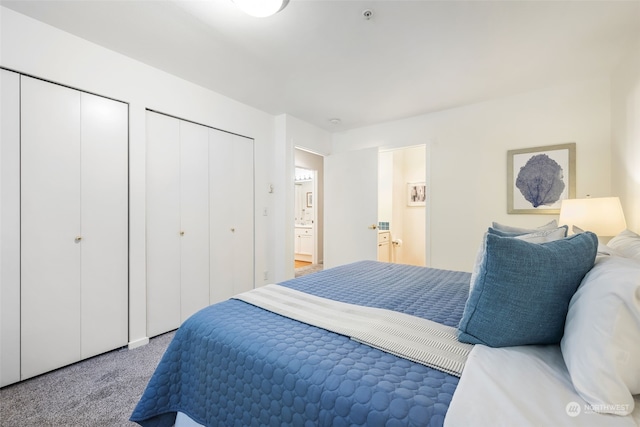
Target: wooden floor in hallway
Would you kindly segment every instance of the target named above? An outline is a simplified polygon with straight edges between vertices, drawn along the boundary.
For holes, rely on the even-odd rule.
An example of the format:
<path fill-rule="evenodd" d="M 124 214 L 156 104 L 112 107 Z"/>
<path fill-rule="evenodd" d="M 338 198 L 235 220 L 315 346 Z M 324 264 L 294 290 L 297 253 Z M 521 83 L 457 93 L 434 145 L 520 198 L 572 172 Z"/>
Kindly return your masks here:
<path fill-rule="evenodd" d="M 306 267 L 311 265 L 311 262 L 307 262 L 303 261 L 294 260 L 294 268 L 299 268 Z"/>

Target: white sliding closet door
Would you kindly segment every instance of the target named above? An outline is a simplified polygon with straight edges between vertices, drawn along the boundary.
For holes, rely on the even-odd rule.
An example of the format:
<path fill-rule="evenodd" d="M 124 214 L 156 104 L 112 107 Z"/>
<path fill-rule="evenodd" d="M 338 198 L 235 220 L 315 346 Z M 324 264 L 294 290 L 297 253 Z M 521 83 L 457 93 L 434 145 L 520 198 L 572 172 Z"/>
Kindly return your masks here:
<path fill-rule="evenodd" d="M 236 199 L 234 195 L 235 191 L 233 165 L 233 135 L 222 131 L 211 129 L 210 134 L 211 149 L 209 153 L 210 175 L 210 223 L 216 225 L 211 229 L 210 248 L 210 296 L 212 304 L 228 299 L 235 294 L 234 287 L 234 234 L 236 230 L 234 218 L 235 208 L 232 203 Z"/>
<path fill-rule="evenodd" d="M 175 329 L 179 326 L 181 317 L 180 312 L 180 184 L 180 125 L 178 120 L 164 115 L 147 112 L 147 239 L 147 332 L 150 337 Z"/>
<path fill-rule="evenodd" d="M 234 218 L 236 231 L 234 235 L 235 240 L 233 248 L 234 252 L 234 292 L 239 293 L 254 289 L 255 276 L 254 267 L 255 262 L 254 255 L 254 217 L 255 213 L 254 200 L 254 140 L 233 134 L 233 181 L 236 186 L 233 194 L 232 205 L 235 209 Z"/>
<path fill-rule="evenodd" d="M 237 293 L 252 289 L 254 285 L 254 211 L 253 140 L 150 111 L 147 117 L 147 333 L 153 336 L 175 329 L 192 314 L 208 305 L 228 298 Z"/>
<path fill-rule="evenodd" d="M 128 340 L 128 171 L 128 108 L 126 104 L 82 92 L 81 97 L 82 120 L 81 127 L 81 198 L 82 202 L 81 223 L 82 231 L 81 258 L 82 262 L 81 337 L 81 358 L 87 358 L 124 345 Z"/>
<path fill-rule="evenodd" d="M 25 379 L 124 345 L 128 342 L 128 113 L 126 104 L 28 77 L 21 76 L 21 378 Z"/>
<path fill-rule="evenodd" d="M 77 238 L 81 236 L 80 217 L 80 92 L 22 76 L 21 97 L 21 330 L 21 361 L 22 379 L 27 378 L 79 360 L 80 351 L 81 281 L 80 259 L 81 243 Z"/>
<path fill-rule="evenodd" d="M 178 328 L 180 324 L 195 312 L 209 304 L 209 147 L 209 128 L 157 113 L 147 111 L 147 311 L 148 315 L 147 332 L 150 337 Z"/>
<path fill-rule="evenodd" d="M 254 285 L 254 205 L 253 140 L 213 129 L 210 132 L 210 202 L 211 224 L 215 224 L 211 232 L 211 302 L 215 303 L 226 299 L 238 293 L 253 289 Z"/>
<path fill-rule="evenodd" d="M 203 126 L 180 120 L 180 146 L 181 178 L 180 182 L 181 248 L 181 322 L 197 311 L 209 304 L 209 174 L 208 161 L 209 139 L 208 128 Z"/>
<path fill-rule="evenodd" d="M 20 78 L 19 74 L 0 69 L 0 108 L 2 112 L 0 116 L 0 233 L 1 237 L 0 242 L 0 388 L 20 380 Z"/>

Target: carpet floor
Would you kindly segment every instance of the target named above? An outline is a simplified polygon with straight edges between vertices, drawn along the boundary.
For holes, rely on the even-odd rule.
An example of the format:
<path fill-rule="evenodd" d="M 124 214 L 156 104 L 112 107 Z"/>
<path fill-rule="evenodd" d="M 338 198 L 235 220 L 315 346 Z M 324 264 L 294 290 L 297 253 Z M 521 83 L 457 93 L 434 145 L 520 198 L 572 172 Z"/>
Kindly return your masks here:
<path fill-rule="evenodd" d="M 115 350 L 4 388 L 0 389 L 0 427 L 130 427 L 138 425 L 128 420 L 133 410 L 173 336 L 174 331 L 151 339 L 149 344 L 132 350 L 125 349 Z M 296 269 L 295 276 L 297 277 L 322 270 L 322 263 Z"/>
<path fill-rule="evenodd" d="M 31 379 L 0 389 L 0 426 L 7 427 L 63 426 L 68 427 L 129 427 L 138 425 L 128 420 L 151 376 L 173 336 L 173 331 L 151 339 L 149 344 L 132 350 L 124 349 L 112 351 Z"/>

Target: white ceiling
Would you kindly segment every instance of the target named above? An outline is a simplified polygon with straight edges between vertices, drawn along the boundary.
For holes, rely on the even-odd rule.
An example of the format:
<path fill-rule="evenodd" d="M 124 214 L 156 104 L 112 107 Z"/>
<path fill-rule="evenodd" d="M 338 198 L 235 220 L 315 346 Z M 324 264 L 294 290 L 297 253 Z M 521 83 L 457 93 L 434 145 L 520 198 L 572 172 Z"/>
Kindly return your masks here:
<path fill-rule="evenodd" d="M 286 113 L 330 131 L 338 131 L 445 109 L 583 79 L 607 76 L 623 56 L 630 53 L 634 42 L 640 39 L 640 1 L 511 1 L 291 0 L 286 9 L 271 18 L 252 18 L 241 13 L 230 0 L 187 1 L 121 0 L 28 0 L 14 1 L 0 0 L 0 4 L 71 33 L 272 114 Z M 373 11 L 373 19 L 365 20 L 362 13 L 366 8 Z M 330 124 L 330 118 L 341 118 L 341 125 Z"/>

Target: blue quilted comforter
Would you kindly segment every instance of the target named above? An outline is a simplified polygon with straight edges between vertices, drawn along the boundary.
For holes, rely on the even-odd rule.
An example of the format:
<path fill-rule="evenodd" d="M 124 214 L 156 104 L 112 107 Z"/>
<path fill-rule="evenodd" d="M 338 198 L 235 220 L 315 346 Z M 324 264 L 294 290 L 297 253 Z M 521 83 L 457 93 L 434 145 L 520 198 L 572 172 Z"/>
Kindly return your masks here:
<path fill-rule="evenodd" d="M 344 425 L 393 426 L 397 425 L 440 426 L 458 382 L 458 378 L 353 341 L 346 337 L 283 317 L 234 299 L 205 308 L 192 316 L 180 327 L 158 366 L 130 419 L 144 426 L 173 426 L 177 410 L 183 412 L 199 423 L 208 426 L 340 426 Z M 319 296 L 344 302 L 398 311 L 456 327 L 461 317 L 469 288 L 469 273 L 458 272 L 368 261 L 362 261 L 281 283 L 286 286 Z"/>

